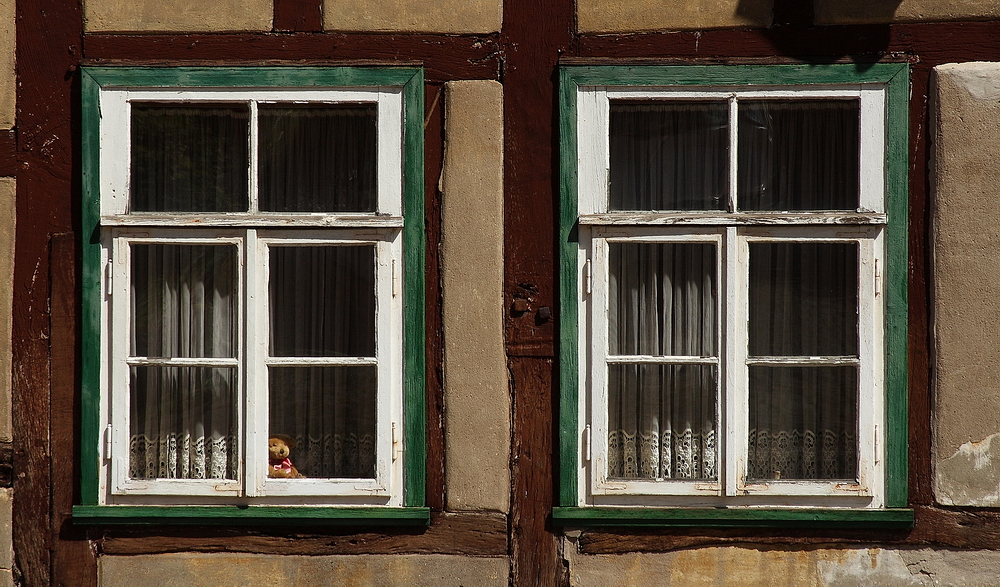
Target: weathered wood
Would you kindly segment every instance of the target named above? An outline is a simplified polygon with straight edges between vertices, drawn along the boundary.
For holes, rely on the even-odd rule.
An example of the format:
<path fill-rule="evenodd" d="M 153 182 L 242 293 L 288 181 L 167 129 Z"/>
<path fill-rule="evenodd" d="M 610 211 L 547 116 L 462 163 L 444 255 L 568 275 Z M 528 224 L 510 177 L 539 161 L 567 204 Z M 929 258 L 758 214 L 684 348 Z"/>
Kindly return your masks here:
<path fill-rule="evenodd" d="M 51 471 L 49 345 L 51 337 L 49 317 L 49 233 L 72 231 L 74 182 L 73 81 L 82 41 L 82 5 L 54 0 L 34 0 L 17 3 L 16 33 L 17 37 L 16 59 L 18 70 L 17 105 L 17 162 L 5 161 L 8 171 L 15 166 L 17 180 L 16 211 L 17 217 L 13 298 L 12 338 L 13 362 L 12 386 L 14 445 L 14 479 L 13 530 L 15 561 L 24 585 L 49 585 L 52 576 Z M 68 443 L 72 432 L 59 431 L 59 441 Z"/>
<path fill-rule="evenodd" d="M 507 552 L 507 518 L 499 514 L 454 514 L 438 513 L 432 515 L 431 526 L 424 528 L 401 529 L 384 532 L 359 531 L 355 529 L 336 530 L 329 533 L 270 533 L 258 530 L 221 527 L 199 528 L 158 527 L 146 529 L 108 528 L 98 543 L 98 552 L 106 554 L 150 554 L 176 552 L 241 552 L 267 554 L 327 555 L 340 554 L 453 554 L 473 556 L 505 556 Z"/>
<path fill-rule="evenodd" d="M 509 361 L 513 398 L 513 449 L 512 472 L 513 488 L 511 530 L 512 552 L 512 580 L 514 585 L 549 586 L 560 584 L 561 565 L 557 540 L 550 528 L 548 520 L 555 499 L 554 476 L 554 431 L 552 416 L 554 412 L 552 389 L 555 369 L 554 361 L 550 359 L 511 357 Z"/>
<path fill-rule="evenodd" d="M 849 546 L 878 544 L 885 546 L 928 546 L 950 548 L 994 550 L 1000 548 L 1000 511 L 978 509 L 952 510 L 918 505 L 915 509 L 916 522 L 913 530 L 887 530 L 853 529 L 839 530 L 793 529 L 715 529 L 638 529 L 614 531 L 595 530 L 582 532 L 578 541 L 580 551 L 587 554 L 617 554 L 631 552 L 665 552 L 696 547 L 730 545 L 810 545 Z"/>
<path fill-rule="evenodd" d="M 191 65 L 194 60 L 217 65 L 229 63 L 241 65 L 285 63 L 292 61 L 296 63 L 350 65 L 347 60 L 360 60 L 368 64 L 380 62 L 397 65 L 413 64 L 402 60 L 410 59 L 424 64 L 426 81 L 440 82 L 456 79 L 497 79 L 500 69 L 500 49 L 495 35 L 457 36 L 452 35 L 339 33 L 322 34 L 144 35 L 87 35 L 84 55 L 91 63 L 148 64 L 176 64 L 179 60 Z"/>
<path fill-rule="evenodd" d="M 503 29 L 500 42 L 504 48 L 504 235 L 504 307 L 521 298 L 526 301 L 533 312 L 509 312 L 505 325 L 513 416 L 512 458 L 511 585 L 546 587 L 566 582 L 557 539 L 546 522 L 557 499 L 554 484 L 557 458 L 554 423 L 557 415 L 555 344 L 558 310 L 551 314 L 554 318 L 542 318 L 539 308 L 558 308 L 556 224 L 558 172 L 558 154 L 556 66 L 560 55 L 569 51 L 573 42 L 574 4 L 569 0 L 555 0 L 541 3 L 530 0 L 508 0 L 503 3 Z"/>
<path fill-rule="evenodd" d="M 814 225 L 818 224 L 829 225 L 855 225 L 886 224 L 887 214 L 846 212 L 788 213 L 740 213 L 728 214 L 720 211 L 719 213 L 652 213 L 646 214 L 614 213 L 581 215 L 578 222 L 583 225 Z"/>
<path fill-rule="evenodd" d="M 445 460 L 443 418 L 444 403 L 443 396 L 443 343 L 441 335 L 443 329 L 441 280 L 439 262 L 439 246 L 441 235 L 441 193 L 438 185 L 443 163 L 443 135 L 445 114 L 442 99 L 443 85 L 439 83 L 428 83 L 425 88 L 424 144 L 425 186 L 425 221 L 426 233 L 425 290 L 426 398 L 426 443 L 427 448 L 426 485 L 426 505 L 434 511 L 444 510 L 445 497 L 444 464 Z"/>
<path fill-rule="evenodd" d="M 72 233 L 59 233 L 52 236 L 50 254 L 51 306 L 50 373 L 52 388 L 51 422 L 53 439 L 52 448 L 52 563 L 53 567 L 52 580 L 54 585 L 97 586 L 97 563 L 84 529 L 72 525 L 71 514 L 80 469 L 78 448 L 80 403 L 76 389 L 79 349 L 76 318 L 78 292 L 76 286 L 76 235 Z"/>
<path fill-rule="evenodd" d="M 364 228 L 396 228 L 404 226 L 402 216 L 378 215 L 349 215 L 305 214 L 297 215 L 275 214 L 203 214 L 190 213 L 152 214 L 137 213 L 139 214 L 109 215 L 101 216 L 101 225 L 106 226 L 121 226 L 154 227 L 162 226 L 181 227 L 191 226 L 204 227 L 218 226 L 225 227 L 349 227 Z"/>
<path fill-rule="evenodd" d="M 273 17 L 273 27 L 274 31 L 291 32 L 322 32 L 322 0 L 274 0 Z"/>

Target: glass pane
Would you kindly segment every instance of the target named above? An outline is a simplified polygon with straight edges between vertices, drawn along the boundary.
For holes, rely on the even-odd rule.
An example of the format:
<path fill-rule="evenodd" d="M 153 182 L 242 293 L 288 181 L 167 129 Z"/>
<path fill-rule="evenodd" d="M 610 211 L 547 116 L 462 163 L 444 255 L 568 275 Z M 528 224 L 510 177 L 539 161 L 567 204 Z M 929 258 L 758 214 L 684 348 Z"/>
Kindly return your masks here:
<path fill-rule="evenodd" d="M 772 243 L 750 243 L 749 294 L 749 352 L 751 356 L 853 356 L 858 354 L 858 249 L 856 243 Z"/>
<path fill-rule="evenodd" d="M 716 422 L 716 368 L 712 365 L 613 364 L 608 367 L 609 412 L 608 465 L 610 478 L 654 480 L 659 479 L 717 479 Z"/>
<path fill-rule="evenodd" d="M 750 366 L 749 371 L 749 479 L 840 479 L 853 481 L 857 480 L 858 372 L 855 366 Z"/>
<path fill-rule="evenodd" d="M 375 105 L 325 105 L 277 106 L 261 105 L 259 112 L 260 160 L 259 204 L 262 211 L 285 212 L 375 212 L 377 207 L 377 110 Z"/>
<path fill-rule="evenodd" d="M 610 280 L 609 295 L 609 352 L 613 355 L 637 355 L 714 356 L 716 345 L 716 280 L 715 248 L 713 244 L 693 243 L 609 243 Z"/>
<path fill-rule="evenodd" d="M 375 461 L 377 370 L 375 366 L 337 366 L 333 367 L 270 367 L 269 372 L 269 405 L 270 435 L 280 435 L 290 438 L 294 445 L 288 458 L 301 475 L 312 478 L 375 478 Z M 269 463 L 269 470 L 282 469 L 284 464 L 280 460 Z"/>
<path fill-rule="evenodd" d="M 373 246 L 278 246 L 270 248 L 270 347 L 272 356 L 318 357 L 326 356 L 375 357 L 375 252 Z"/>
<path fill-rule="evenodd" d="M 179 211 L 198 212 L 223 212 L 246 211 L 248 207 L 248 165 L 249 110 L 245 105 L 212 105 L 190 106 L 132 103 L 131 148 L 130 211 L 157 212 Z"/>
<path fill-rule="evenodd" d="M 232 245 L 132 244 L 131 249 L 131 356 L 164 358 L 185 357 L 234 357 L 238 325 L 237 283 L 238 279 L 237 248 Z"/>
<path fill-rule="evenodd" d="M 728 104 L 724 102 L 665 101 L 636 103 L 613 101 L 610 106 L 610 185 L 609 206 L 611 210 L 723 210 L 727 204 L 729 157 Z"/>
<path fill-rule="evenodd" d="M 237 394 L 235 368 L 131 366 L 130 371 L 130 447 L 129 478 L 137 479 L 236 479 L 239 460 L 239 445 L 236 439 L 237 430 L 236 399 Z"/>
<path fill-rule="evenodd" d="M 857 210 L 859 203 L 859 102 L 855 100 L 747 100 L 739 102 L 738 143 L 738 209 L 748 211 Z"/>

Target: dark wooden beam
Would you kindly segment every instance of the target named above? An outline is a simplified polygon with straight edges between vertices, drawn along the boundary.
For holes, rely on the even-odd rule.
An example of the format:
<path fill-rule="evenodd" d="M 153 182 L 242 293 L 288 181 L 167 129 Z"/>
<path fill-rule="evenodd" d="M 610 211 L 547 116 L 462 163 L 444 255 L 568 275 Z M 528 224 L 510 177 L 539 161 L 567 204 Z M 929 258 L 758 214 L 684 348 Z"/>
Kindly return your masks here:
<path fill-rule="evenodd" d="M 260 530 L 226 527 L 202 527 L 104 528 L 97 549 L 103 554 L 128 555 L 179 552 L 240 552 L 281 555 L 406 554 L 451 554 L 473 556 L 505 556 L 507 552 L 507 517 L 499 514 L 450 514 L 434 513 L 429 527 L 375 532 L 358 529 L 338 529 L 320 533 L 312 531 L 290 531 L 284 534 Z"/>
<path fill-rule="evenodd" d="M 52 484 L 52 542 L 55 547 L 52 554 L 53 585 L 73 585 L 97 587 L 97 561 L 84 529 L 74 525 L 72 519 L 72 506 L 79 501 L 77 492 L 80 469 L 80 454 L 75 439 L 79 437 L 80 399 L 77 393 L 78 369 L 77 359 L 80 347 L 77 313 L 79 294 L 77 287 L 77 234 L 67 232 L 54 234 L 51 239 L 50 256 L 51 307 L 50 372 L 52 388 L 51 426 L 53 431 L 51 480 Z"/>
<path fill-rule="evenodd" d="M 322 19 L 322 0 L 274 0 L 273 15 L 273 30 L 287 32 L 321 32 L 323 24 Z"/>
<path fill-rule="evenodd" d="M 454 79 L 498 79 L 500 68 L 500 53 L 496 35 L 462 35 L 331 33 L 322 35 L 297 33 L 293 34 L 196 34 L 174 35 L 87 35 L 84 42 L 84 54 L 89 63 L 152 64 L 174 65 L 179 64 L 247 65 L 261 63 L 307 64 L 314 63 L 341 65 L 363 63 L 389 65 L 423 65 L 427 82 L 437 83 Z"/>
<path fill-rule="evenodd" d="M 51 428 L 52 400 L 50 369 L 50 241 L 52 233 L 72 233 L 79 183 L 74 166 L 78 136 L 74 124 L 76 71 L 82 45 L 81 3 L 58 0 L 22 0 L 16 4 L 16 61 L 18 69 L 16 155 L 11 157 L 11 139 L 0 140 L 0 155 L 8 157 L 0 166 L 16 175 L 16 238 L 13 295 L 12 349 L 13 353 L 12 396 L 13 403 L 14 481 L 13 530 L 15 564 L 24 585 L 49 585 L 52 578 L 53 552 L 64 548 L 57 521 L 52 517 L 53 491 L 72 491 L 73 484 L 57 486 L 53 474 L 53 443 L 74 446 L 73 428 L 55 429 Z M 57 462 L 58 467 L 67 467 L 71 462 Z"/>

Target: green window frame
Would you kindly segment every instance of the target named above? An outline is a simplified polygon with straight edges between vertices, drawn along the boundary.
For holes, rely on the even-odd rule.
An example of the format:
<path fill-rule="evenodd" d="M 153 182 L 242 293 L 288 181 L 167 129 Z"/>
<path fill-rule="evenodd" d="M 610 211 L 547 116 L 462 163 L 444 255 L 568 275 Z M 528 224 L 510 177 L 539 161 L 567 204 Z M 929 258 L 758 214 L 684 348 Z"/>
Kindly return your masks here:
<path fill-rule="evenodd" d="M 559 287 L 562 317 L 559 327 L 559 433 L 558 504 L 552 515 L 556 526 L 832 527 L 911 527 L 914 512 L 907 508 L 907 188 L 909 71 L 907 63 L 856 64 L 617 66 L 566 65 L 560 68 L 559 89 L 560 137 Z M 587 402 L 586 359 L 580 345 L 593 343 L 580 334 L 586 328 L 582 287 L 588 288 L 599 278 L 591 273 L 589 259 L 581 259 L 581 233 L 596 234 L 593 227 L 632 221 L 609 218 L 586 218 L 580 214 L 581 159 L 588 147 L 580 141 L 580 132 L 598 137 L 580 119 L 582 89 L 615 90 L 636 100 L 631 90 L 731 91 L 759 90 L 763 93 L 845 87 L 878 87 L 884 96 L 884 137 L 880 137 L 884 151 L 884 216 L 875 221 L 883 226 L 884 254 L 882 324 L 883 368 L 881 399 L 884 406 L 884 444 L 873 450 L 885 462 L 878 471 L 884 476 L 880 508 L 854 507 L 837 503 L 796 503 L 794 499 L 749 505 L 723 499 L 707 506 L 690 497 L 690 507 L 681 493 L 660 501 L 650 495 L 609 505 L 593 498 L 586 486 L 588 461 L 592 450 Z M 649 233 L 651 224 L 632 224 L 632 234 L 683 234 L 682 228 Z M 683 225 L 698 227 L 706 233 L 712 228 L 696 218 L 686 218 Z"/>
<path fill-rule="evenodd" d="M 416 68 L 316 67 L 82 67 L 82 250 L 81 465 L 81 501 L 72 511 L 77 524 L 254 524 L 309 523 L 325 525 L 378 526 L 428 525 L 430 517 L 425 502 L 426 473 L 424 307 L 425 252 L 423 182 L 423 69 Z M 401 224 L 387 225 L 402 233 L 402 268 L 397 271 L 394 259 L 391 277 L 393 296 L 401 289 L 401 374 L 398 374 L 402 431 L 392 430 L 393 461 L 401 444 L 402 474 L 395 503 L 386 505 L 348 499 L 311 501 L 307 498 L 269 502 L 265 499 L 201 500 L 194 504 L 153 498 L 122 505 L 109 505 L 102 497 L 102 462 L 106 440 L 101 415 L 112 391 L 102 388 L 102 372 L 108 368 L 109 357 L 102 355 L 102 312 L 110 311 L 102 293 L 106 277 L 104 258 L 108 232 L 116 230 L 102 214 L 102 159 L 101 104 L 110 91 L 123 89 L 196 91 L 212 89 L 270 93 L 334 90 L 367 92 L 394 91 L 401 95 L 399 170 L 392 172 L 400 179 Z M 378 212 L 368 221 L 378 221 Z M 349 230 L 355 220 L 346 220 Z"/>

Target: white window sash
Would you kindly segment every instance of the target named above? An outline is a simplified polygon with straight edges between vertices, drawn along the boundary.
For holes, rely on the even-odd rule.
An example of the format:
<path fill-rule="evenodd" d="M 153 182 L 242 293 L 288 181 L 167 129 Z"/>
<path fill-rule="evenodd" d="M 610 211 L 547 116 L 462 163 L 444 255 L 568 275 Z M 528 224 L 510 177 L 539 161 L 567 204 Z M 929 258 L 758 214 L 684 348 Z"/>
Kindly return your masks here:
<path fill-rule="evenodd" d="M 884 299 L 877 274 L 884 272 L 885 184 L 885 84 L 850 84 L 833 86 L 692 88 L 648 87 L 581 87 L 577 94 L 577 176 L 579 227 L 578 272 L 580 398 L 578 408 L 582 446 L 579 471 L 579 505 L 746 506 L 882 507 L 884 499 L 884 465 L 881 454 L 884 449 Z M 608 276 L 607 245 L 608 241 L 669 241 L 686 239 L 717 242 L 719 321 L 719 382 L 721 389 L 717 407 L 719 423 L 719 480 L 714 483 L 675 480 L 649 481 L 607 479 L 607 342 Z M 748 370 L 747 363 L 748 245 L 752 241 L 855 242 L 859 249 L 858 482 L 814 480 L 746 481 L 748 422 Z M 859 210 L 840 213 L 735 213 L 736 111 L 740 98 L 858 98 L 860 107 Z M 728 100 L 730 105 L 730 212 L 652 213 L 608 213 L 610 101 L 616 99 L 687 99 Z"/>

